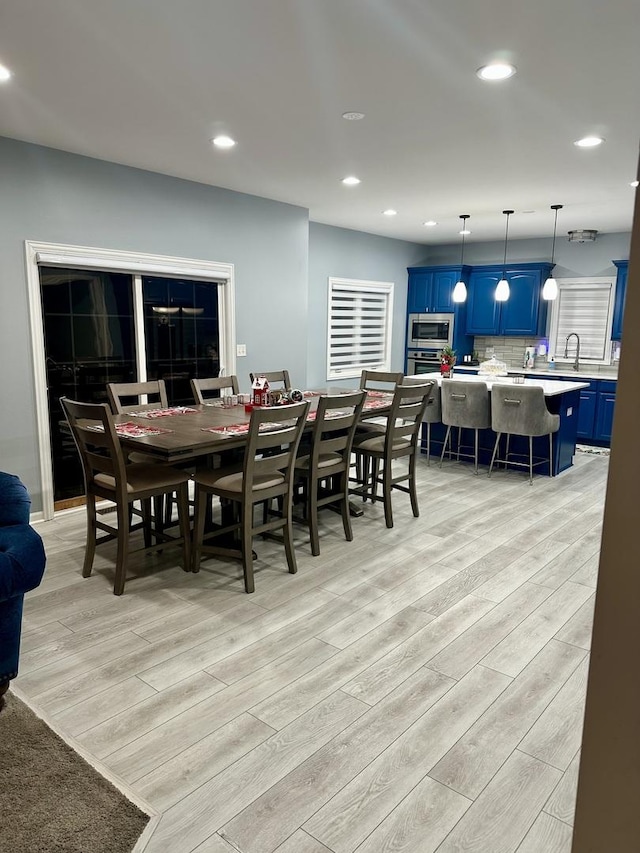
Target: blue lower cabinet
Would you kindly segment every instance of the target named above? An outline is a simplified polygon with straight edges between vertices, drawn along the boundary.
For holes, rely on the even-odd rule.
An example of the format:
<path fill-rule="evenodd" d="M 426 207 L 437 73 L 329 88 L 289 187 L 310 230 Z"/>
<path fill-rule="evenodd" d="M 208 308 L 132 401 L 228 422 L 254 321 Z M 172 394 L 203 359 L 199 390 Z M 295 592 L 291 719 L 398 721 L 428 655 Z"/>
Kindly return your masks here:
<path fill-rule="evenodd" d="M 598 441 L 610 443 L 612 435 L 612 431 L 616 396 L 615 393 L 605 392 L 600 392 L 598 397 L 595 432 L 595 437 Z"/>
<path fill-rule="evenodd" d="M 597 399 L 597 392 L 593 390 L 584 389 L 580 391 L 580 397 L 577 434 L 579 439 L 589 439 L 594 436 Z"/>

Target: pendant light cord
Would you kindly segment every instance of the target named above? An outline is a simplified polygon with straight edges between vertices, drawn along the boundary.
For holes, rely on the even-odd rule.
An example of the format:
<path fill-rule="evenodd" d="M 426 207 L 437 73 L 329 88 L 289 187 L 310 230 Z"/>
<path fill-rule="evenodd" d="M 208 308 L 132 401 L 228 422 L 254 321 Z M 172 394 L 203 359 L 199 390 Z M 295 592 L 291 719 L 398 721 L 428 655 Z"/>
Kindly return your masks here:
<path fill-rule="evenodd" d="M 460 215 L 460 219 L 462 220 L 462 237 L 461 254 L 461 258 L 460 265 L 463 266 L 464 255 L 465 235 L 466 229 L 467 231 L 466 225 L 466 221 L 470 218 L 469 215 Z"/>
<path fill-rule="evenodd" d="M 562 209 L 563 205 L 552 205 L 551 207 L 555 212 L 554 226 L 552 246 L 552 252 L 551 261 L 552 267 L 554 263 L 555 251 L 555 247 L 557 227 L 558 210 Z"/>
<path fill-rule="evenodd" d="M 504 249 L 503 268 L 503 278 L 506 278 L 506 268 L 507 246 L 508 241 L 509 219 L 510 215 L 515 211 L 509 210 L 502 211 L 506 216 L 505 243 Z"/>

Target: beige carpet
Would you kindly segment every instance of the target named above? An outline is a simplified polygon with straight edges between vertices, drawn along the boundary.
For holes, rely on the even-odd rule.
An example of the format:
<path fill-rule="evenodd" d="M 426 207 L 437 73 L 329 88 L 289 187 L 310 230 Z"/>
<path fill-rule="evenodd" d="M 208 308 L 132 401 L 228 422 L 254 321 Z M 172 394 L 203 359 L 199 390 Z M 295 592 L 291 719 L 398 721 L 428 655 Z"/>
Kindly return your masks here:
<path fill-rule="evenodd" d="M 9 690 L 4 708 L 0 713 L 0 849 L 13 853 L 129 853 L 150 819 L 63 741 L 21 701 Z"/>

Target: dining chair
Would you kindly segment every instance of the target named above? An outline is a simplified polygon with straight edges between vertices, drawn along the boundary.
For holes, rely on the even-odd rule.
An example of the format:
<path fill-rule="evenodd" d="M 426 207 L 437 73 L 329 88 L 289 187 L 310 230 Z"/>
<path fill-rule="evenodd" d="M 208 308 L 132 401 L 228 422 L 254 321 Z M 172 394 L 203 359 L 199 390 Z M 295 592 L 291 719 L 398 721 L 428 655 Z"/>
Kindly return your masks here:
<path fill-rule="evenodd" d="M 478 475 L 479 430 L 491 427 L 490 401 L 488 387 L 485 382 L 460 381 L 444 378 L 441 383 L 441 415 L 442 423 L 447 426 L 439 463 L 441 468 L 446 451 L 449 446 L 449 456 L 453 455 L 451 436 L 452 428 L 457 427 L 458 442 L 456 452 L 457 462 L 461 457 L 474 460 L 474 473 Z M 473 453 L 463 452 L 462 433 L 464 429 L 473 430 L 474 436 Z"/>
<path fill-rule="evenodd" d="M 558 431 L 560 424 L 560 415 L 548 412 L 543 387 L 511 386 L 494 383 L 491 392 L 491 427 L 496 434 L 496 438 L 489 469 L 489 477 L 496 462 L 518 467 L 528 468 L 530 486 L 533 482 L 533 467 L 548 462 L 550 476 L 553 476 L 553 434 Z M 510 457 L 525 455 L 509 452 L 509 439 L 511 435 L 528 437 L 528 459 L 523 462 Z M 533 437 L 548 436 L 548 456 L 534 460 L 533 451 Z M 503 459 L 497 459 L 500 437 L 506 433 L 506 451 Z"/>
<path fill-rule="evenodd" d="M 291 390 L 291 384 L 288 370 L 284 370 L 265 372 L 249 372 L 250 380 L 252 385 L 256 377 L 265 377 L 271 386 L 278 383 L 282 384 L 284 390 Z"/>
<path fill-rule="evenodd" d="M 155 380 L 154 381 L 123 383 L 107 383 L 107 392 L 113 413 L 120 414 L 128 411 L 145 410 L 168 407 L 168 399 L 164 380 Z M 140 402 L 143 396 L 147 397 L 146 402 Z M 149 396 L 155 399 L 150 401 Z"/>
<path fill-rule="evenodd" d="M 190 538 L 188 504 L 189 474 L 166 465 L 126 464 L 112 414 L 106 404 L 81 403 L 62 397 L 60 401 L 78 450 L 84 475 L 87 517 L 87 539 L 82 575 L 90 577 L 97 544 L 117 539 L 114 594 L 121 595 L 124 589 L 129 554 L 139 552 L 149 553 L 169 544 L 182 546 L 183 567 L 186 572 L 190 570 Z M 176 537 L 167 535 L 161 528 L 160 521 L 151 511 L 151 499 L 177 492 L 180 535 Z M 97 517 L 96 503 L 100 500 L 109 500 L 116 504 L 117 527 L 110 526 Z M 130 534 L 142 528 L 144 532 L 144 546 L 130 549 Z M 143 522 L 132 524 L 134 501 L 141 501 Z M 98 538 L 99 530 L 107 535 Z"/>
<path fill-rule="evenodd" d="M 310 533 L 312 556 L 320 555 L 318 516 L 318 509 L 325 506 L 340 507 L 345 537 L 348 542 L 353 540 L 349 503 L 349 474 L 351 451 L 356 428 L 362 411 L 366 395 L 363 390 L 342 396 L 323 396 L 319 398 L 309 447 L 304 447 L 304 454 L 297 458 L 295 464 L 296 479 L 303 484 L 304 514 Z"/>
<path fill-rule="evenodd" d="M 191 386 L 195 404 L 204 405 L 209 399 L 213 397 L 218 399 L 223 396 L 221 392 L 227 388 L 232 395 L 237 395 L 239 391 L 238 379 L 235 375 L 210 378 L 191 378 Z M 207 392 L 215 392 L 210 394 Z"/>
<path fill-rule="evenodd" d="M 364 458 L 365 483 L 351 492 L 360 495 L 366 500 L 383 501 L 386 527 L 393 528 L 392 493 L 395 489 L 409 494 L 414 518 L 419 516 L 415 474 L 418 443 L 421 425 L 427 405 L 435 383 L 430 382 L 419 385 L 411 384 L 396 386 L 384 434 L 360 440 L 353 450 Z M 407 460 L 407 470 L 399 474 L 393 472 L 393 463 L 399 460 Z M 382 495 L 378 495 L 377 486 L 382 485 Z"/>
<path fill-rule="evenodd" d="M 243 462 L 232 466 L 197 472 L 195 478 L 196 511 L 193 538 L 193 572 L 199 572 L 202 555 L 214 555 L 238 557 L 242 560 L 246 593 L 255 592 L 252 541 L 255 536 L 281 529 L 289 572 L 296 573 L 297 567 L 292 538 L 292 507 L 294 464 L 310 403 L 303 403 L 273 408 L 256 408 L 252 410 Z M 213 495 L 232 506 L 233 516 L 214 530 L 205 532 L 205 517 L 208 503 Z M 270 503 L 277 498 L 278 509 L 259 515 L 261 520 L 256 523 L 256 504 Z M 231 547 L 224 544 L 220 546 L 205 544 L 211 540 L 231 534 L 235 534 L 236 540 Z"/>

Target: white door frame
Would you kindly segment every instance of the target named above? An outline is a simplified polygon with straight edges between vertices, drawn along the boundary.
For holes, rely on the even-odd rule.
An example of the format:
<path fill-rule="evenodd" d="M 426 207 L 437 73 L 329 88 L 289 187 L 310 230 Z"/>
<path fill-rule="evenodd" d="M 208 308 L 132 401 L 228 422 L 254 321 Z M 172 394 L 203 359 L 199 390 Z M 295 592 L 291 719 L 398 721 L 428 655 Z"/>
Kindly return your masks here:
<path fill-rule="evenodd" d="M 86 268 L 130 273 L 135 276 L 154 275 L 215 282 L 219 284 L 218 291 L 220 354 L 220 366 L 225 375 L 236 374 L 235 288 L 234 264 L 134 252 L 40 242 L 26 240 L 25 248 L 36 409 L 36 420 L 43 510 L 42 518 L 49 521 L 54 515 L 53 469 L 52 463 L 46 375 L 44 333 L 39 265 L 78 268 Z M 137 323 L 143 323 L 143 318 L 138 310 Z M 136 340 L 141 331 L 136 329 Z"/>

